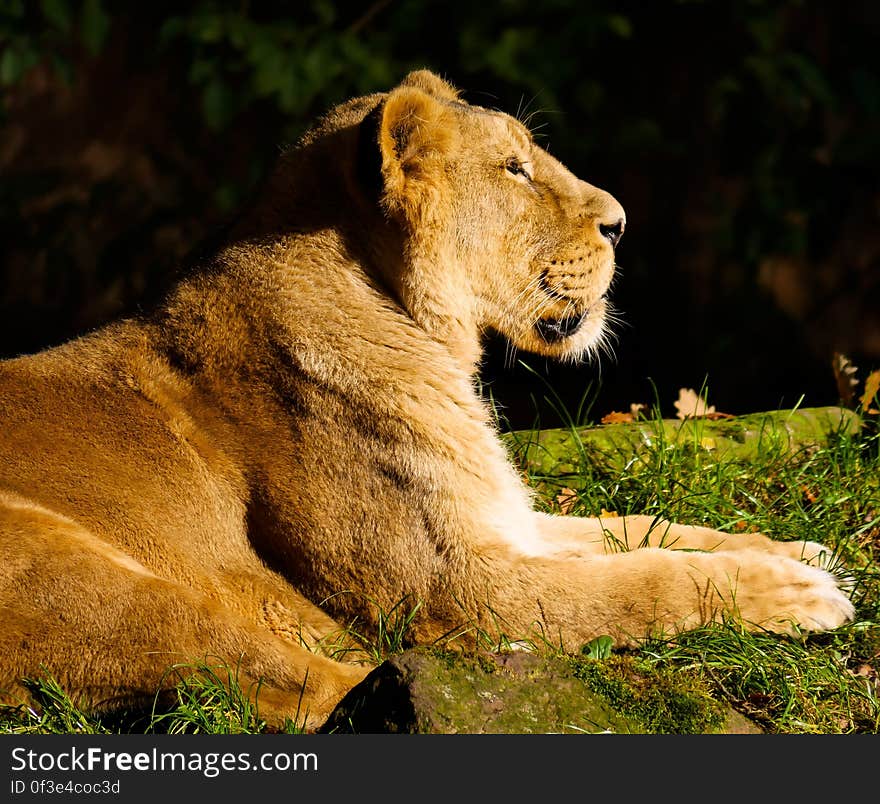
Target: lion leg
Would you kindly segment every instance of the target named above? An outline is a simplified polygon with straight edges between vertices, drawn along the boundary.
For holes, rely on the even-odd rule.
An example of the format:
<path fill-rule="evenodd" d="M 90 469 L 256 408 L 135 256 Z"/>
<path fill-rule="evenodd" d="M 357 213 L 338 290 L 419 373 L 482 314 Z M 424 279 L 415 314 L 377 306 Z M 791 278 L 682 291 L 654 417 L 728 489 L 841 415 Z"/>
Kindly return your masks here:
<path fill-rule="evenodd" d="M 564 644 L 580 644 L 605 633 L 628 645 L 646 636 L 673 633 L 733 617 L 750 629 L 787 633 L 831 629 L 851 620 L 855 610 L 831 573 L 785 556 L 748 549 L 712 553 L 646 548 L 627 552 L 573 558 L 524 556 L 499 562 L 493 571 L 496 577 L 510 579 L 495 591 L 499 598 L 498 613 L 515 627 L 524 628 L 538 622 L 548 638 L 560 638 Z"/>
<path fill-rule="evenodd" d="M 680 550 L 697 550 L 709 552 L 748 550 L 758 550 L 807 562 L 815 566 L 828 567 L 832 561 L 832 551 L 827 547 L 812 541 L 777 541 L 759 533 L 728 533 L 705 527 L 679 524 L 648 515 L 633 515 L 621 517 L 581 517 L 538 514 L 538 526 L 541 534 L 556 550 L 574 555 L 608 554 L 648 547 L 656 547 Z"/>
<path fill-rule="evenodd" d="M 367 674 L 369 668 L 340 663 L 313 653 L 247 621 L 221 604 L 181 585 L 156 576 L 145 567 L 70 520 L 39 507 L 0 506 L 0 541 L 5 559 L 0 569 L 0 699 L 12 704 L 21 702 L 25 693 L 20 680 L 50 673 L 77 703 L 97 711 L 149 705 L 158 691 L 172 688 L 181 676 L 167 669 L 200 663 L 224 666 L 256 701 L 260 716 L 278 727 L 289 717 L 311 729 L 321 724 L 341 697 Z"/>

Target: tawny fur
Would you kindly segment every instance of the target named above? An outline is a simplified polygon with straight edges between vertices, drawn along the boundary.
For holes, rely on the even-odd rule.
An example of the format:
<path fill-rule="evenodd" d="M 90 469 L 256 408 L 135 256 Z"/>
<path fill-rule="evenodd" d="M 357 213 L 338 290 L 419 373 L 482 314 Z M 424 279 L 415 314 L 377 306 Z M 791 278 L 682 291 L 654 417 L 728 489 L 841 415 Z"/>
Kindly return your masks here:
<path fill-rule="evenodd" d="M 179 283 L 157 309 L 46 352 L 0 363 L 0 604 L 0 683 L 8 703 L 24 698 L 21 678 L 51 672 L 80 702 L 98 709 L 147 701 L 169 678 L 168 665 L 214 658 L 238 667 L 245 685 L 261 679 L 260 712 L 274 722 L 301 712 L 314 727 L 370 668 L 332 660 L 320 653 L 354 617 L 367 624 L 405 598 L 421 604 L 412 637 L 430 640 L 468 624 L 523 637 L 538 630 L 571 647 L 604 633 L 625 642 L 738 615 L 752 629 L 830 629 L 851 618 L 853 607 L 821 564 L 823 547 L 659 523 L 647 517 L 597 520 L 539 514 L 495 433 L 474 382 L 484 331 L 497 330 L 520 348 L 562 359 L 584 357 L 601 342 L 614 263 L 613 234 L 622 232 L 624 211 L 610 195 L 579 180 L 533 142 L 528 130 L 510 116 L 463 103 L 452 86 L 421 70 L 390 92 L 353 100 L 333 111 L 282 158 L 265 191 L 234 226 L 224 244 Z M 556 339 L 540 327 L 580 320 Z"/>

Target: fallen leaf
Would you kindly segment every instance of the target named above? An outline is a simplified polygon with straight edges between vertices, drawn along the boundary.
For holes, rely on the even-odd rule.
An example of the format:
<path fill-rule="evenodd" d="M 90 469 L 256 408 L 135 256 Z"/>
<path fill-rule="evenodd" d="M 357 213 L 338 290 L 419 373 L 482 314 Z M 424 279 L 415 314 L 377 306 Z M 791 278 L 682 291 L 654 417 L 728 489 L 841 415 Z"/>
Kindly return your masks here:
<path fill-rule="evenodd" d="M 841 353 L 834 353 L 832 365 L 837 386 L 841 401 L 848 406 L 852 406 L 855 396 L 855 388 L 858 383 L 856 375 L 858 370 L 851 360 Z"/>
<path fill-rule="evenodd" d="M 630 406 L 630 413 L 634 420 L 639 418 L 639 417 L 646 408 L 647 406 L 643 403 L 632 403 Z"/>
<path fill-rule="evenodd" d="M 700 397 L 693 389 L 681 388 L 679 391 L 679 396 L 674 404 L 677 410 L 677 417 L 682 420 L 692 417 L 701 417 L 716 413 L 714 406 L 707 406 L 705 400 Z"/>
<path fill-rule="evenodd" d="M 862 409 L 868 413 L 875 414 L 880 413 L 876 408 L 873 403 L 877 402 L 880 403 L 880 397 L 877 396 L 880 391 L 880 370 L 876 370 L 871 372 L 865 380 L 864 391 L 860 401 Z"/>
<path fill-rule="evenodd" d="M 613 411 L 603 416 L 601 420 L 601 424 L 629 423 L 634 421 L 634 417 L 632 413 Z"/>
<path fill-rule="evenodd" d="M 620 515 L 616 512 L 612 511 L 608 511 L 602 507 L 600 514 L 600 518 L 616 518 Z"/>
<path fill-rule="evenodd" d="M 578 498 L 575 490 L 567 488 L 563 488 L 560 493 L 556 496 L 556 501 L 559 507 L 560 513 L 563 515 L 568 515 L 571 511 Z"/>

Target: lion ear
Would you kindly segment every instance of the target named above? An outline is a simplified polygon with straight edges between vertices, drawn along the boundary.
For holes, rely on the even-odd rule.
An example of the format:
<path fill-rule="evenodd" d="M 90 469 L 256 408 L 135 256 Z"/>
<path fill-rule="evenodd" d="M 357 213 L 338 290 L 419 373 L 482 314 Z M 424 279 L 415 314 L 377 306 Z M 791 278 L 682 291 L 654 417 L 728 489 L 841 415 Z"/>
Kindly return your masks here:
<path fill-rule="evenodd" d="M 411 220 L 432 201 L 443 186 L 445 167 L 456 146 L 458 132 L 454 114 L 447 103 L 417 87 L 401 85 L 387 95 L 382 106 L 378 135 L 378 141 L 382 164 L 382 174 L 385 192 L 384 203 L 389 210 L 402 212 L 406 218 Z"/>
<path fill-rule="evenodd" d="M 432 95 L 440 99 L 455 101 L 459 99 L 459 91 L 454 87 L 434 73 L 426 69 L 411 71 L 401 82 L 401 86 L 409 86 L 419 88 Z"/>

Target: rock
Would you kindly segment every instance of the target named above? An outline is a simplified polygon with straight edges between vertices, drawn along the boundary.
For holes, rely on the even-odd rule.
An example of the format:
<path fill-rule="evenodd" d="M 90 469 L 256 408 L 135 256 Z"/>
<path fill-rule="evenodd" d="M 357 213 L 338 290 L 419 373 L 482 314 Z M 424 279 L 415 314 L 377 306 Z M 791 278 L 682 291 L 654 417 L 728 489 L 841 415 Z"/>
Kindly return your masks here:
<path fill-rule="evenodd" d="M 759 728 L 739 714 L 714 700 L 694 676 L 669 669 L 650 673 L 639 668 L 635 660 L 620 656 L 601 660 L 524 652 L 471 654 L 433 649 L 413 649 L 386 660 L 340 702 L 320 731 L 326 733 L 429 733 L 438 734 L 473 733 L 760 733 Z"/>

